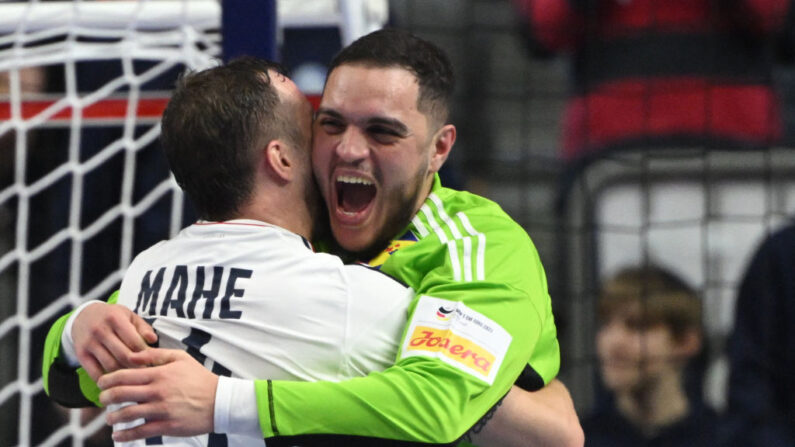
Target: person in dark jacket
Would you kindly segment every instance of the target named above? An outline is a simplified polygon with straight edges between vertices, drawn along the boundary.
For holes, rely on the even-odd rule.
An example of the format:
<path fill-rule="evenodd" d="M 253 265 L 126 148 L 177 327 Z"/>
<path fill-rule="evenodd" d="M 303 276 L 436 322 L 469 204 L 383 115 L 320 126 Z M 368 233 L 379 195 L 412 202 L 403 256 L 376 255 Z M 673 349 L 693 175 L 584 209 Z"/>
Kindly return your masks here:
<path fill-rule="evenodd" d="M 728 391 L 728 409 L 727 438 L 732 445 L 753 447 L 757 446 L 774 447 L 795 446 L 795 221 L 771 234 L 761 245 L 750 262 L 741 284 L 736 305 L 734 326 L 727 347 L 730 372 Z"/>

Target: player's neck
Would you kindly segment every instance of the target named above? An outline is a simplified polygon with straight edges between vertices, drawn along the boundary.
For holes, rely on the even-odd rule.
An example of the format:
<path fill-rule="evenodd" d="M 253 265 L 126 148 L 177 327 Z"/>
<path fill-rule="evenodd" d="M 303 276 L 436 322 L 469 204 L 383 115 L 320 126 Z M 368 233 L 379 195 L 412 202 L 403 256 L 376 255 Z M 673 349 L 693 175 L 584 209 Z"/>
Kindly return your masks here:
<path fill-rule="evenodd" d="M 248 204 L 242 207 L 238 218 L 256 220 L 275 225 L 299 235 L 307 239 L 311 239 L 311 220 L 305 204 L 301 199 L 291 200 L 288 192 L 282 190 L 282 194 L 259 194 Z"/>

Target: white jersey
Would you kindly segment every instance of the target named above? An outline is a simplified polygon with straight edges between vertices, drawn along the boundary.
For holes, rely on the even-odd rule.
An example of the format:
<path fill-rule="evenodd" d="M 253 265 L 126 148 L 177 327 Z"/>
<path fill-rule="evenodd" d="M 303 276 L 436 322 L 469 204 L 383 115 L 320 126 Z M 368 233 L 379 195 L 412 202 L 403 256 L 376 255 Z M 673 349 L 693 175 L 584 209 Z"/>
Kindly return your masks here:
<path fill-rule="evenodd" d="M 386 275 L 361 265 L 344 265 L 338 257 L 314 252 L 304 238 L 278 227 L 253 220 L 235 220 L 221 223 L 199 222 L 183 230 L 173 239 L 156 244 L 135 258 L 124 277 L 118 301 L 149 321 L 158 333 L 160 347 L 185 349 L 216 374 L 249 379 L 262 378 L 310 381 L 338 381 L 384 369 L 394 363 L 400 337 L 406 321 L 406 311 L 413 291 Z M 162 438 L 163 445 L 208 445 L 207 435 L 193 438 Z M 230 445 L 263 445 L 263 440 L 227 435 Z"/>

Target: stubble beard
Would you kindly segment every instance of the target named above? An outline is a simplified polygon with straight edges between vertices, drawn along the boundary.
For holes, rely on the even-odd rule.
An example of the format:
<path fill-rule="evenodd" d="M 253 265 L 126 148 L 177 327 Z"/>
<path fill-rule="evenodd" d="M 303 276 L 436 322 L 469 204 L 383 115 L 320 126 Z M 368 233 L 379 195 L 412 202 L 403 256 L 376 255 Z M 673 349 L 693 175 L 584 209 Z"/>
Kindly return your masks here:
<path fill-rule="evenodd" d="M 425 179 L 427 172 L 419 169 L 412 181 L 405 186 L 412 188 L 407 193 L 403 193 L 404 188 L 397 187 L 387 193 L 385 200 L 390 210 L 383 226 L 374 240 L 367 248 L 352 253 L 355 259 L 366 262 L 372 259 L 381 252 L 388 247 L 389 243 L 396 238 L 403 235 L 398 233 L 403 231 L 408 225 L 414 216 L 416 203 L 424 201 L 429 191 L 424 190 Z"/>

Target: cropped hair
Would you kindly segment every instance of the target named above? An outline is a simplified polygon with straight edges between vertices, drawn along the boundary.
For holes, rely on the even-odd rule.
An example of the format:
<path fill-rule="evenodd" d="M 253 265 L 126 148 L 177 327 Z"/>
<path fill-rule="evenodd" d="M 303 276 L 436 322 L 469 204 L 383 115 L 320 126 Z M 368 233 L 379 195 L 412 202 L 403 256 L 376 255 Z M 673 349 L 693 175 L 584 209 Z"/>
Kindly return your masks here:
<path fill-rule="evenodd" d="M 164 112 L 161 124 L 161 142 L 172 173 L 195 207 L 199 218 L 218 221 L 233 218 L 250 197 L 253 189 L 256 149 L 261 142 L 276 138 L 289 131 L 280 111 L 280 99 L 271 82 L 268 70 L 283 71 L 278 64 L 256 58 L 246 57 L 234 60 L 226 64 L 200 71 L 187 73 L 180 77 L 172 96 Z"/>
<path fill-rule="evenodd" d="M 355 41 L 338 53 L 329 65 L 329 76 L 335 68 L 346 64 L 377 68 L 399 67 L 411 72 L 417 79 L 419 86 L 417 108 L 422 112 L 441 125 L 447 121 L 455 85 L 453 69 L 449 59 L 444 51 L 432 43 L 420 38 L 405 30 L 390 28 L 385 28 L 366 35 Z"/>
<path fill-rule="evenodd" d="M 639 309 L 638 324 L 646 327 L 656 324 L 663 324 L 669 329 L 675 339 L 680 340 L 690 331 L 695 330 L 701 333 L 702 323 L 702 303 L 697 293 L 680 278 L 668 270 L 656 266 L 626 268 L 604 282 L 601 289 L 597 309 L 599 319 L 603 324 L 620 311 L 628 308 Z"/>

